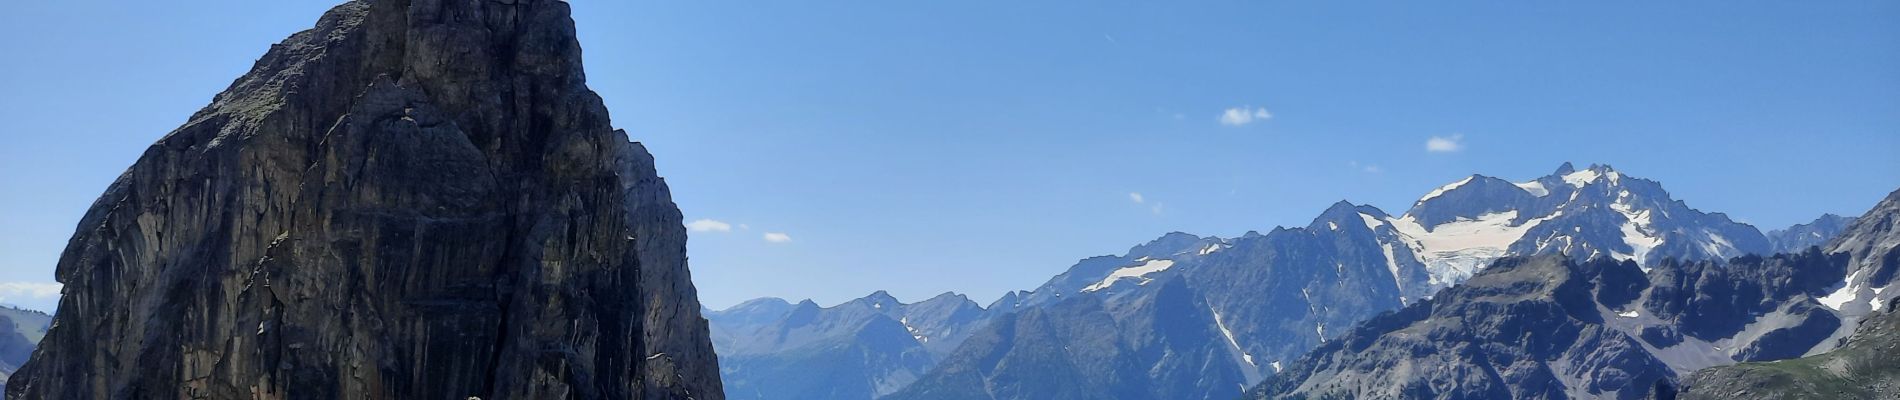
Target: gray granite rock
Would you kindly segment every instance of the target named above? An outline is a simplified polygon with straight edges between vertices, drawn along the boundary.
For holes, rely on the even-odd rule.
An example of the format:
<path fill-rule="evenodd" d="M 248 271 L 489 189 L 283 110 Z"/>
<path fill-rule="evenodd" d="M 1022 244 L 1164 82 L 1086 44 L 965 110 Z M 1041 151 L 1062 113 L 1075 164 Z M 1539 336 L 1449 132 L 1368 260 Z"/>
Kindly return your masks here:
<path fill-rule="evenodd" d="M 685 262 L 685 229 L 648 152 L 612 127 L 600 98 L 586 87 L 568 3 L 551 0 L 357 0 L 335 7 L 310 29 L 279 43 L 203 110 L 148 149 L 86 213 L 56 268 L 66 291 L 52 329 L 30 361 L 8 381 L 8 399 L 205 398 L 232 399 L 723 398 L 708 333 Z"/>

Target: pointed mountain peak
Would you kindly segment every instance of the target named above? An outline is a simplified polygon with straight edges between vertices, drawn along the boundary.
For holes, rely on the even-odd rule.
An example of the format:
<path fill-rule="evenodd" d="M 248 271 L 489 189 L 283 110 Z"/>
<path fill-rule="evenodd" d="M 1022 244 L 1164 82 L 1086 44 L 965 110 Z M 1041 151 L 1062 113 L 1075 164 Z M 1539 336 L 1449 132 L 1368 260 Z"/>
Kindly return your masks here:
<path fill-rule="evenodd" d="M 1310 223 L 1306 229 L 1313 230 L 1337 230 L 1356 225 L 1364 226 L 1362 214 L 1372 214 L 1375 218 L 1383 217 L 1384 213 L 1375 207 L 1356 205 L 1348 201 L 1342 200 L 1333 204 Z"/>
<path fill-rule="evenodd" d="M 900 302 L 896 298 L 884 290 L 878 290 L 861 299 L 867 300 L 875 304 L 880 304 L 893 305 Z"/>
<path fill-rule="evenodd" d="M 947 291 L 936 296 L 934 296 L 929 300 L 950 299 L 963 299 L 967 300 L 968 298 L 966 295 L 959 293 Z"/>
<path fill-rule="evenodd" d="M 1575 169 L 1572 163 L 1568 162 L 1564 162 L 1552 175 L 1560 176 L 1570 174 L 1575 172 Z"/>
<path fill-rule="evenodd" d="M 1375 206 L 1369 205 L 1361 205 L 1356 208 L 1359 213 L 1365 214 L 1378 219 L 1383 219 L 1390 218 L 1390 214 Z"/>
<path fill-rule="evenodd" d="M 1621 183 L 1622 174 L 1607 164 L 1593 164 L 1585 169 L 1555 175 L 1563 181 L 1574 187 L 1582 188 L 1596 183 L 1600 181 L 1605 181 L 1613 185 Z"/>
<path fill-rule="evenodd" d="M 767 307 L 789 307 L 793 305 L 786 300 L 775 297 L 765 297 L 748 300 L 728 308 L 722 311 L 729 311 L 751 309 L 755 309 Z"/>
<path fill-rule="evenodd" d="M 1190 234 L 1176 231 L 1168 233 L 1156 239 L 1144 244 L 1136 246 L 1130 249 L 1127 255 L 1134 258 L 1145 257 L 1151 257 L 1160 258 L 1192 249 L 1197 244 L 1205 240 L 1205 238 Z"/>
<path fill-rule="evenodd" d="M 1012 310 L 1020 306 L 1021 299 L 1028 296 L 1034 292 L 1028 291 L 1021 291 L 1020 290 L 1006 292 L 984 309 L 989 310 Z"/>

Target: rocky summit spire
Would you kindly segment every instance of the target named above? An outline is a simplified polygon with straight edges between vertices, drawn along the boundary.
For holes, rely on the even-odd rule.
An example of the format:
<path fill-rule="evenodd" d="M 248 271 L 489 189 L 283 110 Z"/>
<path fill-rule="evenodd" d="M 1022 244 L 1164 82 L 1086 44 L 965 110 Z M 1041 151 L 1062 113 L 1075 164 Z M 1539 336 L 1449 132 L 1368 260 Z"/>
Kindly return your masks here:
<path fill-rule="evenodd" d="M 86 213 L 56 268 L 65 291 L 54 326 L 32 358 L 6 385 L 8 399 L 206 398 L 229 399 L 372 399 L 723 398 L 713 353 L 685 263 L 685 228 L 649 153 L 612 127 L 601 99 L 586 86 L 568 3 L 552 0 L 358 0 L 333 8 L 310 29 L 277 44 L 212 103 L 148 149 Z"/>

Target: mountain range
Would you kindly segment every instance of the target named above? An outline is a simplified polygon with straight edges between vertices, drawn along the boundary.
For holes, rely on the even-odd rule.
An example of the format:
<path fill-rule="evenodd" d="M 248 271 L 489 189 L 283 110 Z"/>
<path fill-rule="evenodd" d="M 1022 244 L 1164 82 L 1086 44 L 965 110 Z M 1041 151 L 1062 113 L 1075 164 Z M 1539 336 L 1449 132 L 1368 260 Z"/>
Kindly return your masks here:
<path fill-rule="evenodd" d="M 726 381 L 773 387 L 790 376 L 760 372 L 809 370 L 832 363 L 837 353 L 878 356 L 852 358 L 888 360 L 881 368 L 864 362 L 865 372 L 798 378 L 824 388 L 864 387 L 848 397 L 794 390 L 727 392 L 735 398 L 885 398 L 892 399 L 1120 398 L 1231 399 L 1289 367 L 1298 357 L 1344 336 L 1364 320 L 1429 300 L 1480 273 L 1492 262 L 1509 257 L 1557 256 L 1543 264 L 1576 265 L 1565 260 L 1598 260 L 1595 271 L 1626 265 L 1636 277 L 1661 266 L 1712 265 L 1737 256 L 1774 254 L 1779 246 L 1808 247 L 1845 229 L 1847 219 L 1831 216 L 1769 234 L 1719 213 L 1701 212 L 1674 198 L 1656 182 L 1630 176 L 1604 164 L 1578 169 L 1566 163 L 1551 174 L 1520 183 L 1475 174 L 1426 193 L 1401 216 L 1344 201 L 1334 204 L 1305 226 L 1223 238 L 1172 232 L 1120 255 L 1085 258 L 1035 289 L 1008 293 L 985 308 L 963 307 L 962 336 L 934 336 L 931 340 L 961 343 L 949 350 L 914 351 L 925 343 L 886 334 L 882 345 L 852 342 L 849 338 L 904 326 L 902 318 L 924 319 L 918 315 L 893 316 L 828 325 L 830 347 L 758 345 L 760 331 L 781 332 L 789 312 L 759 315 L 760 304 L 785 304 L 783 300 L 763 299 L 710 314 Z M 834 307 L 840 309 L 887 295 L 880 294 Z M 803 308 L 830 311 L 805 302 Z"/>
<path fill-rule="evenodd" d="M 1830 352 L 1870 314 L 1878 312 L 1895 294 L 1881 295 L 1890 282 L 1878 279 L 1895 266 L 1893 254 L 1900 237 L 1892 224 L 1900 215 L 1900 191 L 1896 191 L 1823 247 L 1765 257 L 1750 255 L 1725 261 L 1667 262 L 1645 271 L 1630 262 L 1599 258 L 1581 262 L 1557 257 L 1507 258 L 1434 298 L 1370 320 L 1351 333 L 1304 356 L 1287 371 L 1266 381 L 1252 398 L 1670 398 L 1678 394 L 1682 378 L 1697 374 L 1688 386 L 1705 394 L 1766 386 L 1787 391 L 1818 390 L 1748 381 L 1775 380 L 1750 371 L 1764 371 L 1829 377 L 1828 389 L 1867 382 L 1850 377 L 1891 373 L 1853 362 L 1833 363 L 1850 353 L 1874 363 L 1896 353 L 1886 331 L 1868 329 L 1843 352 Z M 1742 362 L 1783 360 L 1825 352 L 1822 358 L 1726 368 L 1711 368 Z M 1831 366 L 1805 369 L 1796 366 L 1818 364 Z M 1895 393 L 1874 388 L 1870 393 Z"/>

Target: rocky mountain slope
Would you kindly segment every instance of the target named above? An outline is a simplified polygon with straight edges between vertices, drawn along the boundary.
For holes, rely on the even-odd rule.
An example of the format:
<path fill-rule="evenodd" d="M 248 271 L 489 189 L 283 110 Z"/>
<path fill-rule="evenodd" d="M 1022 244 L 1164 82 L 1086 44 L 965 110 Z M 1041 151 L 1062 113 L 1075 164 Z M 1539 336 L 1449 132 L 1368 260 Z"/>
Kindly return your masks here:
<path fill-rule="evenodd" d="M 1900 398 L 1900 316 L 1896 316 L 1895 308 L 1900 306 L 1900 293 L 1891 290 L 1895 271 L 1900 268 L 1900 210 L 1900 191 L 1895 191 L 1864 216 L 1854 221 L 1828 245 L 1828 251 L 1848 257 L 1846 273 L 1820 301 L 1839 315 L 1842 322 L 1821 345 L 1807 352 L 1813 356 L 1799 359 L 1764 363 L 1749 363 L 1700 371 L 1685 381 L 1685 398 L 1800 398 L 1887 399 Z"/>
<path fill-rule="evenodd" d="M 1761 399 L 1900 399 L 1900 314 L 1890 310 L 1900 306 L 1900 299 L 1883 306 L 1888 310 L 1867 318 L 1845 345 L 1824 354 L 1797 359 L 1732 365 L 1701 370 L 1686 378 L 1679 398 L 1688 400 Z"/>
<path fill-rule="evenodd" d="M 722 398 L 717 366 L 685 261 L 685 229 L 648 152 L 611 125 L 601 99 L 587 88 L 568 3 L 554 0 L 357 0 L 334 7 L 310 29 L 277 44 L 209 105 L 148 149 L 87 211 L 56 268 L 65 290 L 53 327 L 32 357 L 8 382 L 8 399 L 169 398 Z"/>
<path fill-rule="evenodd" d="M 1432 299 L 1374 319 L 1336 341 L 1322 346 L 1250 394 L 1255 398 L 1637 398 L 1674 395 L 1680 378 L 1704 368 L 1741 362 L 1789 359 L 1834 348 L 1838 331 L 1855 326 L 1861 314 L 1849 312 L 1855 307 L 1877 310 L 1885 284 L 1875 278 L 1899 240 L 1893 240 L 1892 222 L 1900 213 L 1899 191 L 1835 239 L 1826 252 L 1814 246 L 1799 254 L 1737 257 L 1726 262 L 1663 262 L 1644 272 L 1633 262 L 1599 258 L 1583 263 L 1560 258 L 1507 258 Z"/>

